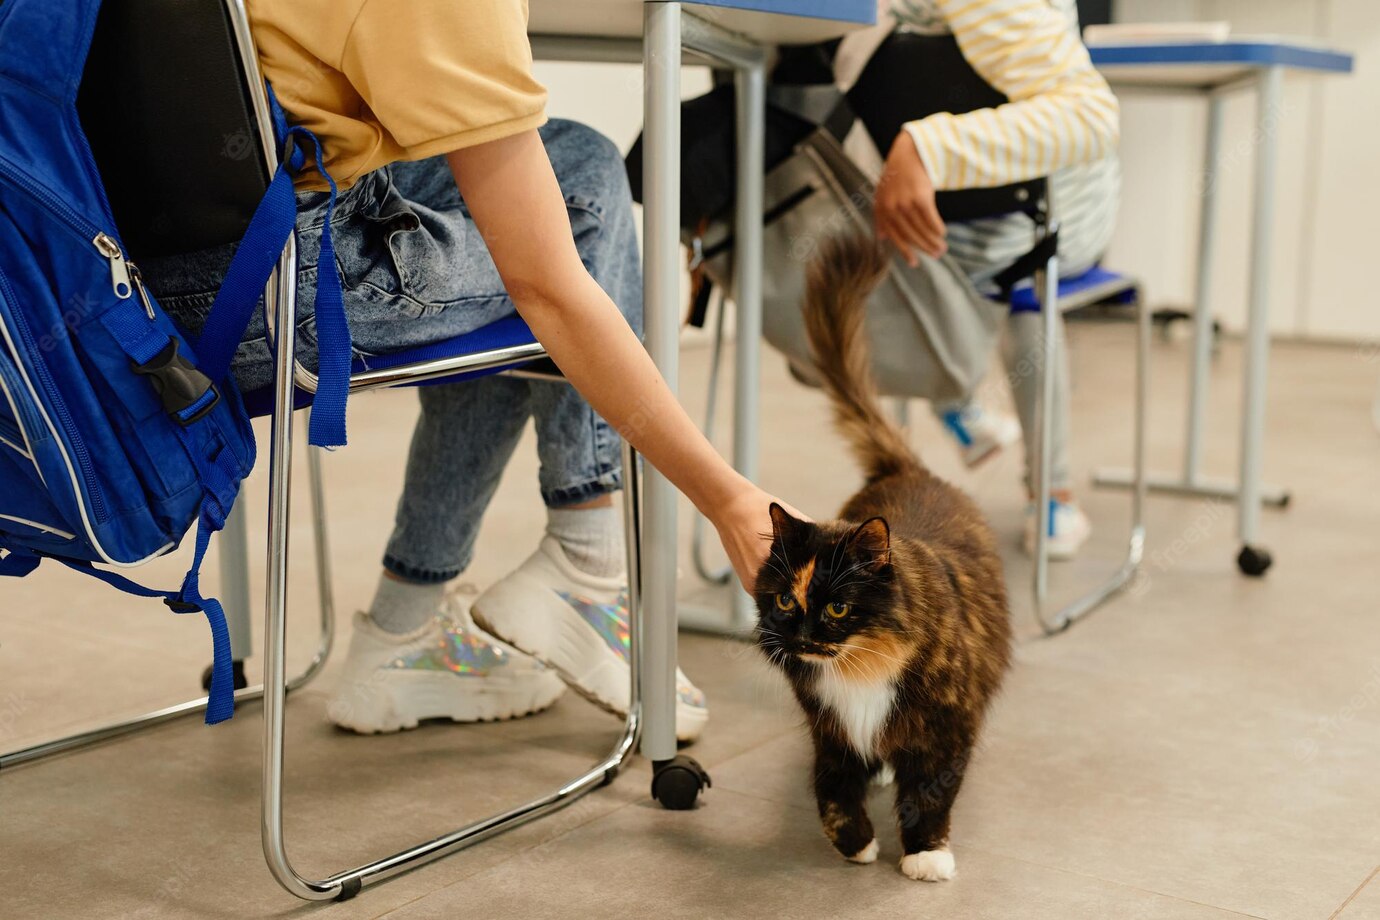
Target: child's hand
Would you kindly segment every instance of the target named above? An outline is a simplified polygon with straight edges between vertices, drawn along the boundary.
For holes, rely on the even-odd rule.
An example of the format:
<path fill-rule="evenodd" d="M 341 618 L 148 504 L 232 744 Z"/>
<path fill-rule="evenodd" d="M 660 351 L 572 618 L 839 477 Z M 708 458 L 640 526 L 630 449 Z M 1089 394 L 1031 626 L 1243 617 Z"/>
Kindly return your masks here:
<path fill-rule="evenodd" d="M 768 510 L 772 502 L 778 503 L 793 516 L 801 520 L 810 520 L 791 506 L 754 486 L 746 490 L 718 510 L 713 521 L 729 559 L 744 589 L 750 594 L 754 593 L 756 578 L 770 551 L 774 527 Z"/>
<path fill-rule="evenodd" d="M 938 259 L 946 250 L 946 228 L 937 208 L 935 189 L 913 140 L 907 131 L 901 130 L 887 157 L 883 174 L 877 186 L 874 207 L 875 228 L 878 239 L 891 242 L 912 267 L 918 264 L 916 249 Z"/>

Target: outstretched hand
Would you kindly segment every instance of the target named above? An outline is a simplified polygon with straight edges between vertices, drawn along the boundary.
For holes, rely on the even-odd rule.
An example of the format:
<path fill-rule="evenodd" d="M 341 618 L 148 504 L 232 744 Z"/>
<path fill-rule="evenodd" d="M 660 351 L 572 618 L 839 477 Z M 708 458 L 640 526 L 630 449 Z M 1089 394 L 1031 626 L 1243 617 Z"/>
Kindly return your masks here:
<path fill-rule="evenodd" d="M 946 227 L 937 207 L 935 188 L 909 132 L 902 130 L 897 137 L 887 157 L 885 167 L 877 188 L 874 207 L 875 228 L 878 239 L 891 242 L 912 267 L 918 265 L 917 249 L 937 259 L 946 252 Z"/>
<path fill-rule="evenodd" d="M 773 533 L 773 526 L 769 510 L 772 501 L 778 503 L 793 516 L 802 520 L 810 520 L 791 506 L 760 489 L 752 486 L 718 509 L 713 521 L 729 559 L 743 587 L 749 594 L 753 594 L 758 573 L 769 555 Z"/>

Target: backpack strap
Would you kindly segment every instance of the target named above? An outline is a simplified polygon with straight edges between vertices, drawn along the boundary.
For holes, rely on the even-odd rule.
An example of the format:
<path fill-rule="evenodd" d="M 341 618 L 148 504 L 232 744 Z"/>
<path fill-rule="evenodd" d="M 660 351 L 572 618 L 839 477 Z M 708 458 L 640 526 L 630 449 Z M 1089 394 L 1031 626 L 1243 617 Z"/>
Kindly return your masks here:
<path fill-rule="evenodd" d="M 99 580 L 129 595 L 145 598 L 160 598 L 175 614 L 198 612 L 205 614 L 212 633 L 213 645 L 213 663 L 205 720 L 209 726 L 232 718 L 234 708 L 233 657 L 228 627 L 222 606 L 217 600 L 205 598 L 199 592 L 199 574 L 212 534 L 223 527 L 228 503 L 224 495 L 233 496 L 236 490 L 236 468 L 224 448 L 212 464 L 203 468 L 202 474 L 207 493 L 200 512 L 196 537 L 194 561 L 181 587 L 176 592 L 147 588 L 115 572 L 96 568 L 92 563 L 55 557 L 68 568 Z M 34 571 L 42 560 L 40 556 L 11 551 L 0 560 L 0 577 L 23 577 Z"/>
<path fill-rule="evenodd" d="M 195 348 L 201 371 L 214 381 L 223 381 L 229 373 L 231 362 L 266 285 L 296 224 L 296 195 L 292 178 L 306 163 L 297 141 L 309 142 L 314 149 L 316 170 L 326 179 L 330 192 L 321 238 L 315 305 L 319 357 L 318 388 L 313 402 L 309 438 L 311 445 L 328 448 L 346 445 L 346 412 L 352 356 L 352 340 L 344 307 L 342 285 L 336 266 L 331 224 L 338 193 L 336 184 L 324 166 L 324 154 L 319 138 L 302 126 L 290 126 L 269 85 L 268 95 L 277 133 L 287 150 L 234 256 Z"/>
<path fill-rule="evenodd" d="M 5 555 L 0 556 L 0 577 L 14 577 L 21 578 L 26 576 L 35 570 L 41 561 L 40 557 L 5 549 Z"/>

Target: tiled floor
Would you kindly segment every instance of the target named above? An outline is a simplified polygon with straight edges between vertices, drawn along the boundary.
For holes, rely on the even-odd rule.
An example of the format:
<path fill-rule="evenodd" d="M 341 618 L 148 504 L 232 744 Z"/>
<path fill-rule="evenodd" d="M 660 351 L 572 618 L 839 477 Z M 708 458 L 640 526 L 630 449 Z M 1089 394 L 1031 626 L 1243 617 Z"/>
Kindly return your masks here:
<path fill-rule="evenodd" d="M 1006 541 L 1022 646 L 957 809 L 954 837 L 960 877 L 939 886 L 907 881 L 895 871 L 895 835 L 883 834 L 882 860 L 864 868 L 838 860 L 820 834 L 807 791 L 807 746 L 786 689 L 744 644 L 686 635 L 681 660 L 713 701 L 713 722 L 694 751 L 716 783 L 695 813 L 667 813 L 648 801 L 645 763 L 564 811 L 335 905 L 305 906 L 275 886 L 259 854 L 258 805 L 261 722 L 257 705 L 215 730 L 188 721 L 0 775 L 0 918 L 261 917 L 321 912 L 333 917 L 774 917 L 1097 918 L 1380 918 L 1380 635 L 1375 619 L 1380 599 L 1380 437 L 1369 425 L 1369 405 L 1380 363 L 1357 349 L 1281 345 L 1273 353 L 1267 475 L 1293 488 L 1293 506 L 1264 515 L 1264 538 L 1278 562 L 1264 582 L 1236 575 L 1233 510 L 1215 502 L 1153 499 L 1149 563 L 1137 588 L 1061 638 L 1037 639 L 1024 589 L 1030 570 L 1015 545 L 1022 507 L 1014 455 L 973 474 L 962 473 L 932 421 L 918 412 L 915 438 L 934 465 L 976 492 Z M 539 718 L 496 726 L 438 726 L 390 737 L 351 737 L 324 724 L 324 701 L 334 668 L 290 704 L 289 852 L 302 871 L 322 875 L 492 812 L 576 774 L 614 740 L 616 725 L 572 694 Z M 208 653 L 203 624 L 123 599 L 55 571 L 0 589 L 0 747 L 13 748 L 102 715 L 127 713 L 187 696 Z M 328 458 L 337 585 L 346 612 L 367 597 L 391 514 L 414 397 L 392 393 L 358 400 L 353 447 Z M 824 427 L 821 397 L 794 386 L 773 358 L 766 360 L 764 482 L 813 514 L 826 515 L 858 480 L 852 465 Z M 1128 329 L 1087 325 L 1074 329 L 1077 468 L 1125 462 L 1131 373 Z M 531 446 L 525 444 L 496 498 L 469 581 L 487 585 L 535 544 L 541 518 Z M 1177 462 L 1185 344 L 1156 343 L 1152 454 L 1158 467 Z M 1056 571 L 1055 591 L 1072 593 L 1117 559 L 1124 495 L 1084 492 L 1099 531 L 1085 559 Z M 1224 474 L 1234 469 L 1239 350 L 1229 343 L 1217 360 L 1207 466 Z M 310 539 L 297 543 L 293 641 L 301 659 L 312 637 Z M 684 357 L 683 389 L 691 406 L 702 405 L 707 354 L 692 349 Z M 262 477 L 250 487 L 255 539 L 262 539 Z M 717 600 L 686 574 L 684 598 Z M 145 574 L 173 584 L 175 562 Z"/>

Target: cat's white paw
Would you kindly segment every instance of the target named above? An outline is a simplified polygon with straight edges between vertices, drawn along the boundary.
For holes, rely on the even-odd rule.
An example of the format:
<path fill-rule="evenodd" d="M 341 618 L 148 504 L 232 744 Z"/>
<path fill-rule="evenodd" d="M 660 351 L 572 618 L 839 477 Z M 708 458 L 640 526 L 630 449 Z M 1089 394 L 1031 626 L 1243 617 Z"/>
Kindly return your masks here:
<path fill-rule="evenodd" d="M 886 787 L 892 785 L 895 781 L 895 774 L 891 765 L 884 763 L 871 778 L 871 784 L 878 787 Z"/>
<path fill-rule="evenodd" d="M 905 855 L 900 862 L 900 871 L 910 879 L 933 882 L 952 879 L 956 873 L 955 861 L 951 852 L 946 848 Z"/>
<path fill-rule="evenodd" d="M 877 841 L 874 837 L 863 849 L 851 856 L 846 857 L 849 861 L 861 864 L 871 864 L 876 860 L 879 852 L 879 846 Z"/>

